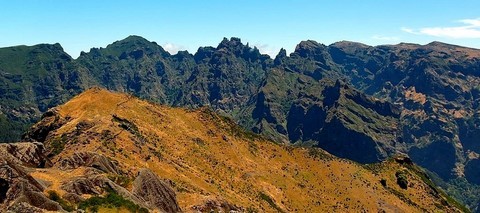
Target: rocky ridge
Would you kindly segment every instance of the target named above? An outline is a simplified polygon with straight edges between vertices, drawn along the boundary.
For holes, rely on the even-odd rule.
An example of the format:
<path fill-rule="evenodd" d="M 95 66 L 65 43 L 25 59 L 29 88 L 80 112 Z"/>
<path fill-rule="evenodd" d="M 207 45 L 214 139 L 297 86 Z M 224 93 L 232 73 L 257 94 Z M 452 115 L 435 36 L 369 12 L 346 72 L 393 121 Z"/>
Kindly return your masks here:
<path fill-rule="evenodd" d="M 478 166 L 480 149 L 477 138 L 480 134 L 479 115 L 480 91 L 479 86 L 480 50 L 435 42 L 425 45 L 407 44 L 371 46 L 353 42 L 341 41 L 327 46 L 311 40 L 300 42 L 293 53 L 287 55 L 284 49 L 273 59 L 259 53 L 258 49 L 244 44 L 237 38 L 225 39 L 216 47 L 201 47 L 194 55 L 184 51 L 172 56 L 155 43 L 135 35 L 102 48 L 94 48 L 74 60 L 65 53 L 59 44 L 50 45 L 20 46 L 0 49 L 0 137 L 2 141 L 14 141 L 49 108 L 65 102 L 69 98 L 94 85 L 132 94 L 158 103 L 195 108 L 206 106 L 232 118 L 245 128 L 254 130 L 278 141 L 293 143 L 304 146 L 315 145 L 343 157 L 363 162 L 379 161 L 397 153 L 408 154 L 414 161 L 427 168 L 447 182 L 464 178 L 471 183 L 479 183 L 475 170 Z M 324 90 L 326 83 L 338 81 L 347 86 L 341 86 L 344 95 L 336 99 L 336 90 Z M 385 114 L 386 106 L 393 106 L 397 112 Z M 306 117 L 318 117 L 319 123 L 312 123 Z M 333 105 L 327 109 L 326 100 L 333 99 Z"/>

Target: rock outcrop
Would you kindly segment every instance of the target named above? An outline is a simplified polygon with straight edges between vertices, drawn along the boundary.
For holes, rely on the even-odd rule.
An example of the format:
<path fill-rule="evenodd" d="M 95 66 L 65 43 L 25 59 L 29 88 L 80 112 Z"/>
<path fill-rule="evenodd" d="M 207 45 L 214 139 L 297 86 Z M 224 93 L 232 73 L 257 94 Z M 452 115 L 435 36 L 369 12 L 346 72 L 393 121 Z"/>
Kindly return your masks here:
<path fill-rule="evenodd" d="M 43 193 L 44 187 L 25 171 L 23 167 L 13 162 L 9 162 L 7 158 L 0 156 L 0 160 L 1 164 L 0 169 L 0 197 L 3 208 L 12 210 L 21 209 L 30 209 L 34 211 L 38 208 L 50 211 L 63 211 L 62 207 L 58 203 L 47 198 Z"/>
<path fill-rule="evenodd" d="M 57 199 L 63 199 L 70 203 L 77 204 L 86 200 L 85 195 L 94 196 L 102 196 L 108 192 L 113 192 L 143 208 L 165 212 L 181 212 L 176 199 L 175 192 L 155 174 L 146 169 L 141 170 L 133 185 L 133 191 L 128 190 L 108 177 L 118 177 L 129 178 L 120 168 L 117 162 L 97 153 L 87 152 L 74 152 L 71 156 L 63 158 L 49 168 L 43 168 L 48 160 L 45 156 L 43 145 L 36 142 L 24 142 L 9 144 L 0 144 L 0 208 L 12 212 L 43 212 L 47 211 L 64 212 L 62 205 L 46 195 L 48 186 L 52 184 L 47 181 L 37 180 L 29 174 L 38 168 L 42 169 L 40 173 L 57 170 L 67 173 L 80 168 L 83 173 L 60 181 L 60 189 L 65 192 L 62 197 Z"/>
<path fill-rule="evenodd" d="M 102 155 L 96 153 L 90 152 L 74 152 L 70 157 L 63 158 L 56 162 L 55 166 L 63 170 L 74 169 L 80 167 L 90 167 L 101 170 L 106 173 L 117 174 L 117 175 L 122 174 L 122 170 L 118 167 L 118 163 Z"/>
<path fill-rule="evenodd" d="M 44 154 L 45 151 L 42 143 L 19 142 L 17 143 L 6 143 L 0 144 L 0 156 L 3 156 L 3 158 L 20 165 L 31 167 L 43 167 L 48 166 L 52 163 L 48 159 Z"/>
<path fill-rule="evenodd" d="M 60 127 L 65 123 L 65 119 L 60 116 L 55 108 L 51 108 L 53 109 L 50 109 L 42 115 L 41 123 L 38 123 L 31 128 L 23 135 L 23 139 L 26 141 L 35 142 L 41 142 L 43 143 L 47 138 L 50 132 L 54 131 Z"/>
<path fill-rule="evenodd" d="M 153 209 L 158 209 L 165 212 L 182 212 L 177 202 L 175 193 L 166 183 L 159 179 L 159 177 L 151 171 L 147 169 L 141 169 L 138 174 L 133 183 L 132 193 L 139 198 L 144 201 L 147 206 Z"/>
<path fill-rule="evenodd" d="M 41 114 L 47 111 L 42 128 L 32 129 L 25 137 L 26 141 L 44 141 L 49 133 L 56 128 L 64 121 L 56 119 L 55 112 L 46 110 L 65 102 L 75 95 L 92 86 L 100 86 L 116 91 L 127 92 L 158 103 L 193 108 L 207 106 L 222 114 L 230 116 L 244 127 L 283 143 L 296 143 L 305 146 L 317 144 L 343 157 L 365 162 L 369 162 L 396 153 L 411 153 L 413 160 L 439 175 L 447 181 L 463 177 L 472 166 L 467 166 L 469 152 L 480 153 L 478 112 L 480 108 L 480 50 L 435 42 L 426 45 L 408 44 L 370 46 L 354 42 L 342 41 L 327 46 L 311 40 L 300 42 L 294 52 L 287 56 L 286 51 L 280 51 L 275 60 L 261 54 L 257 48 L 244 44 L 237 38 L 225 39 L 216 47 L 201 47 L 194 55 L 184 51 L 171 55 L 156 43 L 137 36 L 130 36 L 103 48 L 93 48 L 75 60 L 66 54 L 59 44 L 1 48 L 0 81 L 0 141 L 18 141 L 27 126 L 41 119 Z M 311 115 L 329 104 L 321 105 L 324 101 L 337 100 L 333 95 L 326 99 L 321 92 L 325 81 L 334 82 L 338 79 L 362 95 L 346 98 L 356 104 L 332 105 L 339 113 L 332 113 L 331 128 L 335 128 L 336 134 L 349 136 L 344 138 L 327 135 L 324 141 L 318 136 L 319 123 L 297 122 L 304 118 L 302 108 Z M 454 156 L 449 148 L 444 149 L 448 168 L 439 161 L 418 157 L 429 151 L 423 147 L 445 147 L 444 142 L 454 149 Z M 49 157 L 58 154 L 63 147 L 55 145 L 74 135 L 58 135 L 58 140 L 51 144 L 45 144 Z M 387 114 L 389 106 L 399 106 L 400 116 Z M 364 157 L 358 153 L 344 151 L 357 147 L 367 147 L 358 151 L 368 152 Z M 373 105 L 359 97 L 374 97 L 384 104 L 377 102 Z M 380 128 L 372 126 L 381 116 L 386 117 Z M 351 137 L 357 137 L 360 143 L 352 144 Z M 362 115 L 349 115 L 356 112 Z M 348 118 L 358 118 L 362 120 L 353 120 Z M 323 118 L 323 112 L 317 116 Z"/>
<path fill-rule="evenodd" d="M 85 195 L 97 196 L 101 196 L 107 192 L 111 191 L 136 204 L 142 207 L 150 209 L 159 209 L 154 206 L 151 206 L 142 199 L 138 197 L 123 187 L 114 182 L 108 178 L 104 175 L 100 174 L 96 175 L 86 174 L 86 175 L 73 178 L 63 182 L 61 188 L 67 192 L 67 198 L 72 201 L 79 200 L 83 200 L 82 196 Z"/>

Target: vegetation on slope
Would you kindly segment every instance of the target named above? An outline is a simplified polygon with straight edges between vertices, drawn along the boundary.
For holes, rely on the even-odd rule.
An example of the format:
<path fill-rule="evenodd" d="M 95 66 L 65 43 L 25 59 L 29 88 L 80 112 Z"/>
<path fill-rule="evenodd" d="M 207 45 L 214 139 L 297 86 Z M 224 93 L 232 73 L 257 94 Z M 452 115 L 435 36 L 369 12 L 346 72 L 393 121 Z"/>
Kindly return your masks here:
<path fill-rule="evenodd" d="M 480 135 L 479 114 L 480 92 L 479 87 L 480 51 L 473 49 L 435 42 L 425 45 L 406 44 L 373 46 L 344 41 L 327 46 L 311 40 L 300 42 L 294 52 L 288 56 L 283 49 L 274 60 L 236 38 L 225 39 L 216 47 L 202 47 L 194 54 L 182 51 L 172 56 L 157 44 L 137 36 L 130 36 L 103 48 L 93 48 L 74 60 L 64 52 L 59 44 L 0 48 L 0 128 L 0 141 L 14 141 L 49 108 L 65 102 L 74 95 L 94 85 L 100 85 L 112 90 L 131 93 L 148 100 L 175 106 L 196 107 L 208 106 L 218 113 L 231 117 L 242 125 L 277 141 L 319 146 L 339 156 L 362 162 L 377 161 L 397 152 L 407 153 L 415 162 L 437 174 L 446 182 L 463 176 L 470 184 L 478 184 L 478 174 L 480 146 L 478 140 Z M 354 97 L 339 98 L 325 120 L 326 105 L 322 104 L 325 94 L 319 94 L 325 81 L 334 81 L 339 79 L 347 85 L 349 90 L 358 92 Z M 386 103 L 395 103 L 401 110 L 399 116 L 382 114 L 382 104 L 369 104 L 372 95 Z M 326 126 L 318 125 L 315 120 L 324 120 Z M 355 143 L 349 138 L 358 138 Z M 319 118 L 308 120 L 304 117 Z"/>
<path fill-rule="evenodd" d="M 56 128 L 50 130 L 44 142 L 48 150 L 53 150 L 52 139 L 62 135 L 68 135 L 63 151 L 53 156 L 52 161 L 56 164 L 80 151 L 93 151 L 115 160 L 126 175 L 132 177 L 142 168 L 147 167 L 172 185 L 177 194 L 178 203 L 183 210 L 210 209 L 214 206 L 221 206 L 226 209 L 236 209 L 262 212 L 323 211 L 377 211 L 375 210 L 416 212 L 423 211 L 456 211 L 460 210 L 428 186 L 418 175 L 399 164 L 389 164 L 385 167 L 393 171 L 374 173 L 351 161 L 339 159 L 319 149 L 313 148 L 299 148 L 275 143 L 242 131 L 231 120 L 213 113 L 209 109 L 195 110 L 187 110 L 156 105 L 146 101 L 142 101 L 123 94 L 109 92 L 95 87 L 83 93 L 55 110 L 61 118 L 69 118 Z M 406 169 L 409 185 L 407 189 L 400 188 L 395 182 L 395 170 Z M 382 187 L 381 178 L 387 179 L 387 185 L 396 191 Z M 53 186 L 61 185 L 61 180 L 50 177 Z M 34 178 L 46 178 L 45 173 L 33 173 Z M 42 128 L 40 121 L 28 134 L 35 134 L 35 129 Z M 65 194 L 61 189 L 56 189 L 61 194 Z"/>

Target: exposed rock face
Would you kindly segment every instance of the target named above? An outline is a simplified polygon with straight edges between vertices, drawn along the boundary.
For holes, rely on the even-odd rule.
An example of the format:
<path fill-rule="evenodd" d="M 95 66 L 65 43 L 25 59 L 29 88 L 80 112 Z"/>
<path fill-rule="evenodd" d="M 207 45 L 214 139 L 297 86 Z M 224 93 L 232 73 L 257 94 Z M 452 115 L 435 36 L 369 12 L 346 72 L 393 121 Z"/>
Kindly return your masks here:
<path fill-rule="evenodd" d="M 12 195 L 10 198 L 7 194 L 7 203 L 20 203 L 24 202 L 29 204 L 29 205 L 50 211 L 63 211 L 62 207 L 58 203 L 51 200 L 45 196 L 41 190 L 35 187 L 30 183 L 26 181 L 20 181 L 15 183 L 10 187 L 9 191 L 12 191 Z"/>
<path fill-rule="evenodd" d="M 7 212 L 20 212 L 37 213 L 44 213 L 45 211 L 45 209 L 38 208 L 31 205 L 25 202 L 19 202 L 21 203 L 16 203 L 9 207 L 8 206 Z"/>
<path fill-rule="evenodd" d="M 322 148 L 337 156 L 352 159 L 364 163 L 376 162 L 394 153 L 405 151 L 402 147 L 402 138 L 399 126 L 400 109 L 390 103 L 373 99 L 352 88 L 340 81 L 334 82 L 323 80 L 320 85 L 302 79 L 302 76 L 292 72 L 286 76 L 282 73 L 272 72 L 268 78 L 272 80 L 263 85 L 261 96 L 257 96 L 255 107 L 252 111 L 252 115 L 257 121 L 253 129 L 259 132 L 267 132 L 275 138 L 287 138 L 292 142 L 302 143 L 306 142 Z M 288 95 L 279 94 L 284 86 L 291 88 Z"/>
<path fill-rule="evenodd" d="M 76 152 L 67 158 L 63 158 L 59 160 L 56 164 L 57 167 L 64 170 L 69 169 L 74 169 L 82 166 L 85 167 L 92 167 L 100 170 L 106 173 L 118 174 L 122 173 L 120 169 L 117 162 L 113 161 L 102 155 L 96 153 L 90 152 Z"/>
<path fill-rule="evenodd" d="M 96 176 L 83 177 L 77 178 L 66 182 L 62 185 L 62 189 L 69 193 L 80 195 L 88 194 L 95 195 L 100 195 L 104 192 L 104 188 L 106 184 L 112 182 L 106 178 L 102 176 L 94 175 Z"/>
<path fill-rule="evenodd" d="M 293 53 L 288 57 L 283 49 L 274 61 L 259 53 L 258 49 L 244 45 L 239 38 L 224 39 L 217 47 L 202 47 L 193 55 L 186 52 L 171 55 L 155 43 L 136 36 L 131 36 L 123 40 L 115 42 L 105 48 L 94 48 L 88 53 L 82 53 L 78 60 L 73 60 L 64 53 L 60 45 L 39 45 L 32 47 L 17 47 L 3 50 L 15 57 L 34 62 L 33 66 L 20 69 L 29 74 L 42 67 L 50 71 L 48 76 L 40 76 L 41 82 L 33 90 L 35 95 L 24 91 L 13 91 L 33 105 L 34 117 L 46 110 L 46 106 L 61 102 L 91 85 L 101 85 L 113 90 L 126 91 L 162 103 L 185 106 L 209 106 L 232 117 L 244 126 L 284 142 L 320 143 L 319 139 L 308 136 L 310 129 L 302 129 L 307 123 L 300 123 L 296 126 L 294 120 L 301 120 L 292 106 L 308 100 L 302 93 L 321 99 L 335 99 L 333 91 L 319 95 L 320 79 L 342 79 L 360 92 L 375 96 L 388 102 L 394 102 L 404 106 L 401 116 L 384 114 L 381 105 L 370 105 L 361 99 L 348 98 L 364 108 L 374 110 L 378 115 L 397 118 L 400 123 L 393 132 L 386 141 L 369 133 L 365 134 L 367 138 L 358 143 L 370 147 L 371 142 L 377 143 L 375 156 L 383 156 L 390 153 L 380 146 L 392 147 L 392 138 L 401 138 L 405 145 L 395 146 L 395 152 L 408 152 L 409 147 L 422 147 L 425 141 L 443 141 L 442 137 L 450 143 L 465 145 L 456 147 L 464 147 L 471 150 L 478 150 L 480 146 L 473 142 L 479 128 L 473 121 L 480 97 L 478 69 L 480 65 L 480 55 L 478 50 L 470 49 L 436 42 L 426 45 L 404 44 L 374 47 L 352 42 L 340 42 L 327 46 L 311 40 L 300 42 Z M 33 129 L 24 137 L 30 141 L 44 141 L 48 133 L 63 121 L 55 122 L 55 111 L 44 114 L 52 125 L 41 125 L 43 129 Z M 460 171 L 465 162 L 465 150 L 456 149 L 454 160 L 458 166 L 451 168 L 451 174 L 441 176 L 447 179 L 458 175 L 453 170 Z M 352 147 L 347 138 L 327 138 L 325 143 L 345 150 Z M 29 110 L 12 109 L 7 106 L 1 109 L 8 119 L 13 119 L 15 112 L 25 112 Z M 5 82 L 18 82 L 18 77 L 1 73 Z M 347 134 L 357 123 L 347 128 L 339 127 L 338 132 Z M 346 154 L 342 157 L 358 160 L 357 153 Z M 12 100 L 18 97 L 5 95 L 2 100 Z M 363 115 L 365 119 L 375 122 L 375 118 Z M 5 88 L 5 94 L 12 94 L 11 88 Z M 40 56 L 49 60 L 39 61 Z M 288 124 L 287 117 L 294 122 Z M 1 68 L 8 72 L 10 67 Z M 431 169 L 429 164 L 421 164 Z M 308 116 L 315 114 L 313 109 Z M 339 116 L 338 121 L 345 120 Z M 12 67 L 23 67 L 19 64 Z M 42 100 L 37 103 L 33 100 Z"/>
<path fill-rule="evenodd" d="M 120 175 L 124 174 L 119 167 L 118 163 L 102 155 L 90 152 L 77 152 L 60 160 L 54 166 L 63 170 L 69 170 L 81 167 L 90 167 L 95 170 L 86 169 L 84 176 L 80 176 L 63 182 L 61 188 L 67 192 L 65 199 L 76 201 L 82 200 L 81 196 L 86 194 L 99 196 L 111 190 L 125 198 L 142 207 L 149 209 L 154 209 L 166 212 L 181 212 L 176 199 L 175 192 L 154 173 L 147 169 L 141 169 L 138 174 L 133 183 L 133 187 L 131 192 L 124 188 L 105 176 L 104 174 L 113 175 Z"/>
<path fill-rule="evenodd" d="M 121 186 L 101 174 L 97 175 L 93 175 L 89 174 L 91 175 L 87 175 L 71 179 L 63 183 L 62 189 L 69 193 L 67 198 L 70 197 L 70 200 L 82 200 L 81 196 L 86 194 L 91 195 L 101 195 L 105 193 L 109 190 L 111 190 L 128 200 L 142 207 L 153 209 L 155 209 L 144 202 L 146 201 L 139 198 Z"/>
<path fill-rule="evenodd" d="M 41 122 L 33 126 L 28 132 L 23 135 L 24 140 L 34 142 L 43 142 L 47 139 L 48 135 L 50 132 L 55 130 L 62 126 L 65 121 L 58 113 L 55 108 L 53 108 L 43 114 L 42 117 Z"/>
<path fill-rule="evenodd" d="M 202 47 L 193 55 L 186 52 L 171 55 L 155 43 L 135 35 L 102 48 L 94 48 L 74 60 L 65 53 L 59 44 L 11 47 L 0 50 L 5 57 L 0 59 L 0 86 L 0 99 L 4 104 L 0 109 L 0 141 L 18 139 L 25 125 L 35 122 L 48 108 L 64 102 L 69 98 L 87 88 L 96 85 L 123 92 L 129 92 L 146 99 L 175 106 L 199 107 L 208 106 L 233 118 L 243 126 L 282 142 L 300 143 L 304 145 L 315 144 L 341 156 L 363 162 L 370 162 L 396 152 L 416 154 L 421 154 L 425 147 L 444 147 L 444 141 L 455 150 L 453 156 L 450 148 L 444 148 L 448 168 L 433 161 L 420 159 L 421 165 L 439 174 L 445 180 L 460 177 L 466 172 L 467 155 L 472 151 L 480 154 L 480 144 L 477 139 L 480 134 L 479 116 L 480 102 L 480 50 L 435 42 L 425 45 L 407 44 L 372 46 L 344 41 L 327 46 L 311 40 L 300 42 L 293 53 L 288 56 L 283 49 L 275 60 L 244 44 L 237 38 L 225 39 L 216 47 Z M 33 129 L 24 137 L 30 141 L 44 141 L 51 131 L 64 121 L 55 121 L 55 112 L 48 112 L 42 129 Z M 346 101 L 339 101 L 334 90 L 323 90 L 325 80 L 333 82 L 340 78 L 349 88 L 363 95 L 342 96 Z M 389 106 L 400 106 L 397 113 L 389 114 Z M 381 99 L 383 103 L 366 101 L 371 96 Z M 364 154 L 348 149 L 361 147 Z M 338 132 L 332 135 L 322 129 L 330 129 Z M 351 137 L 358 139 L 358 143 L 352 142 Z M 317 122 L 309 117 L 317 118 L 323 122 Z M 50 151 L 50 144 L 44 145 Z"/>
<path fill-rule="evenodd" d="M 404 44 L 372 47 L 350 42 L 339 42 L 328 47 L 333 59 L 355 87 L 370 95 L 403 105 L 400 120 L 403 131 L 403 139 L 407 147 L 413 148 L 409 152 L 414 160 L 423 166 L 435 172 L 445 179 L 451 179 L 462 175 L 466 157 L 470 150 L 477 149 L 478 143 L 472 146 L 471 139 L 475 135 L 479 128 L 474 122 L 478 108 L 477 86 L 479 82 L 478 73 L 479 50 L 472 49 L 435 42 L 425 45 Z M 429 158 L 425 156 L 435 152 L 443 158 L 433 157 Z"/>
<path fill-rule="evenodd" d="M 44 156 L 44 149 L 43 144 L 39 143 L 21 142 L 17 143 L 8 143 L 0 144 L 0 155 L 18 164 L 31 167 L 43 167 L 50 164 L 49 160 Z"/>
<path fill-rule="evenodd" d="M 141 169 L 138 175 L 134 181 L 133 186 L 132 193 L 136 196 L 145 201 L 145 202 L 149 207 L 154 209 L 158 209 L 165 212 L 182 212 L 177 202 L 175 192 L 154 173 L 147 169 Z"/>
<path fill-rule="evenodd" d="M 21 166 L 11 162 L 7 159 L 0 156 L 2 164 L 0 168 L 0 198 L 4 209 L 31 209 L 36 211 L 36 207 L 46 210 L 53 211 L 63 211 L 62 207 L 57 203 L 47 198 L 43 193 L 44 187 L 28 174 Z M 20 204 L 25 203 L 27 204 Z"/>
<path fill-rule="evenodd" d="M 83 176 L 72 178 L 62 181 L 61 189 L 66 192 L 63 198 L 73 203 L 78 203 L 84 200 L 83 195 L 93 195 L 100 196 L 110 190 L 141 207 L 160 210 L 166 212 L 180 212 L 174 191 L 149 170 L 141 170 L 134 183 L 134 188 L 132 192 L 129 191 L 108 178 L 107 175 L 122 175 L 124 174 L 120 169 L 117 162 L 110 159 L 102 155 L 90 152 L 76 152 L 70 156 L 57 161 L 53 168 L 68 171 L 83 167 L 84 171 Z M 31 176 L 24 168 L 24 166 L 33 167 L 43 167 L 48 160 L 45 156 L 45 151 L 42 144 L 27 142 L 22 143 L 6 144 L 0 144 L 0 207 L 9 211 L 16 212 L 35 212 L 54 211 L 63 212 L 63 208 L 56 202 L 48 198 L 44 193 L 45 187 Z"/>
<path fill-rule="evenodd" d="M 27 211 L 38 211 L 38 207 L 42 209 L 53 211 L 63 211 L 59 204 L 47 198 L 43 193 L 44 187 L 28 174 L 24 169 L 22 165 L 27 166 L 43 167 L 48 160 L 43 155 L 44 150 L 42 144 L 34 143 L 17 143 L 13 144 L 0 144 L 0 201 L 5 209 L 16 211 L 24 210 Z"/>

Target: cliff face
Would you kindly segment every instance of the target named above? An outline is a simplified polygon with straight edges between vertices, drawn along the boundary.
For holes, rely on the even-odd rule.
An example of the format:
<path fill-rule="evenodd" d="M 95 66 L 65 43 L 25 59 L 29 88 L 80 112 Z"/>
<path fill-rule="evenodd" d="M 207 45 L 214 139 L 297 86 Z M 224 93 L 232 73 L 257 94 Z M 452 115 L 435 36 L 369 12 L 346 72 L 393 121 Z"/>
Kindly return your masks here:
<path fill-rule="evenodd" d="M 403 211 L 407 212 L 428 211 L 460 212 L 462 207 L 440 192 L 407 157 L 399 157 L 377 164 L 362 166 L 351 161 L 338 158 L 318 148 L 303 148 L 284 145 L 270 141 L 259 135 L 244 131 L 231 120 L 207 109 L 189 110 L 158 105 L 126 95 L 95 88 L 82 93 L 63 105 L 51 110 L 25 134 L 25 138 L 34 142 L 10 144 L 2 144 L 0 158 L 9 164 L 0 168 L 0 195 L 2 207 L 14 211 L 31 211 L 88 209 L 173 212 L 186 211 L 240 211 L 278 212 L 307 211 Z M 346 86 L 338 82 L 325 87 L 337 91 Z M 344 90 L 340 96 L 348 96 Z M 20 194 L 21 198 L 11 196 Z"/>
<path fill-rule="evenodd" d="M 435 42 L 425 45 L 408 44 L 384 45 L 374 47 L 352 42 L 340 42 L 327 46 L 310 40 L 300 42 L 294 52 L 289 55 L 283 49 L 273 60 L 256 49 L 244 44 L 237 38 L 225 39 L 216 47 L 202 47 L 193 55 L 187 52 L 171 55 L 158 45 L 137 36 L 132 36 L 102 48 L 94 48 L 73 61 L 58 44 L 52 45 L 21 46 L 0 49 L 0 141 L 14 141 L 50 107 L 63 103 L 74 95 L 94 85 L 132 94 L 159 103 L 196 108 L 205 106 L 232 118 L 244 127 L 279 141 L 321 147 L 340 156 L 363 162 L 373 162 L 395 153 L 404 153 L 410 155 L 412 159 L 447 180 L 464 176 L 473 181 L 472 170 L 480 152 L 478 137 L 480 133 L 479 114 L 480 104 L 480 50 Z"/>
<path fill-rule="evenodd" d="M 335 82 L 325 80 L 319 83 L 303 81 L 304 76 L 294 73 L 283 75 L 282 71 L 277 72 L 273 71 L 268 78 L 261 91 L 254 101 L 256 102 L 253 108 L 245 113 L 251 113 L 256 122 L 252 126 L 256 132 L 266 134 L 278 139 L 298 144 L 307 143 L 321 148 L 337 156 L 347 158 L 364 163 L 377 162 L 397 152 L 401 152 L 407 150 L 403 147 L 399 124 L 400 110 L 392 104 L 370 98 L 339 80 Z M 288 88 L 287 94 L 278 94 L 284 91 L 282 87 Z"/>
<path fill-rule="evenodd" d="M 466 171 L 464 167 L 470 154 L 476 151 L 478 144 L 472 146 L 471 139 L 478 131 L 478 126 L 474 121 L 478 116 L 478 105 L 479 61 L 480 51 L 462 47 L 435 42 L 425 45 L 402 44 L 393 46 L 361 47 L 349 42 L 343 42 L 331 45 L 330 50 L 333 60 L 340 64 L 344 70 L 352 70 L 356 72 L 346 75 L 351 77 L 350 82 L 367 94 L 398 104 L 402 106 L 400 121 L 403 134 L 403 141 L 408 148 L 408 153 L 414 161 L 436 173 L 445 179 L 463 176 Z"/>

